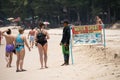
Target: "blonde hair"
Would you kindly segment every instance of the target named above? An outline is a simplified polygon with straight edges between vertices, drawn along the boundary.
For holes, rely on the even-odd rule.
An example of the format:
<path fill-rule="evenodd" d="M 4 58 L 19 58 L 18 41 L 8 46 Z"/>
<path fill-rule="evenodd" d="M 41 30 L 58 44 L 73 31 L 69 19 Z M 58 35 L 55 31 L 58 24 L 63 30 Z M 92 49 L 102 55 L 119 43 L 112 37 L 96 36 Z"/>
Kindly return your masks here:
<path fill-rule="evenodd" d="M 19 28 L 19 30 L 18 30 L 20 34 L 22 34 L 24 30 L 23 28 Z"/>

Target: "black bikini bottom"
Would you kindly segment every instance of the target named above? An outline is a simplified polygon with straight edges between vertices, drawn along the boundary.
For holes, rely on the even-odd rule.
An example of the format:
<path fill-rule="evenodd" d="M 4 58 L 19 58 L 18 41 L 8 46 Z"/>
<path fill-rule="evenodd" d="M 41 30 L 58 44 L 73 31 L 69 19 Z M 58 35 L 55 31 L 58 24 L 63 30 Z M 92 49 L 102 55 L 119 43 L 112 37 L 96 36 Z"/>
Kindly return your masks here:
<path fill-rule="evenodd" d="M 41 42 L 40 41 L 36 42 L 40 44 L 43 46 L 47 43 L 47 40 L 45 40 Z"/>

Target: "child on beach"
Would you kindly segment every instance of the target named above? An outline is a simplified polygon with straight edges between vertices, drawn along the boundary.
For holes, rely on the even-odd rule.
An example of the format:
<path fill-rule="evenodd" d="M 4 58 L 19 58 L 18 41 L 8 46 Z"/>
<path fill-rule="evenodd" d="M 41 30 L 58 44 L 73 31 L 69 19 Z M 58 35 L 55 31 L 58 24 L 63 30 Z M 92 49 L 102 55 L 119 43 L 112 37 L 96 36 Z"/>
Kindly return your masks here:
<path fill-rule="evenodd" d="M 3 30 L 2 35 L 5 37 L 6 41 L 6 59 L 7 63 L 6 67 L 11 67 L 12 59 L 14 48 L 15 50 L 14 43 L 15 38 L 12 34 L 11 36 L 11 29 L 8 29 L 4 31 Z M 5 34 L 6 31 L 7 34 Z"/>
<path fill-rule="evenodd" d="M 33 48 L 34 44 L 35 36 L 35 32 L 34 28 L 31 28 L 31 29 L 28 34 L 28 38 L 30 41 L 30 47 Z"/>

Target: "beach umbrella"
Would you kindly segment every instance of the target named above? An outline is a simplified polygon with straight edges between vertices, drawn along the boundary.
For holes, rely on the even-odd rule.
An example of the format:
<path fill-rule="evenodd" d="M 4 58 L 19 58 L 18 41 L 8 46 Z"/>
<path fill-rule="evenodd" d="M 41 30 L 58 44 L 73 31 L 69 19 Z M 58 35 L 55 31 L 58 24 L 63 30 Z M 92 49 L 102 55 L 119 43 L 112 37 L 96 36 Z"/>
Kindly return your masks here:
<path fill-rule="evenodd" d="M 47 25 L 51 24 L 48 22 L 43 22 L 43 24 Z"/>
<path fill-rule="evenodd" d="M 14 22 L 19 22 L 21 20 L 20 17 L 15 18 L 17 19 L 11 20 Z"/>
<path fill-rule="evenodd" d="M 11 18 L 7 18 L 7 20 L 13 20 L 15 18 L 9 17 Z"/>

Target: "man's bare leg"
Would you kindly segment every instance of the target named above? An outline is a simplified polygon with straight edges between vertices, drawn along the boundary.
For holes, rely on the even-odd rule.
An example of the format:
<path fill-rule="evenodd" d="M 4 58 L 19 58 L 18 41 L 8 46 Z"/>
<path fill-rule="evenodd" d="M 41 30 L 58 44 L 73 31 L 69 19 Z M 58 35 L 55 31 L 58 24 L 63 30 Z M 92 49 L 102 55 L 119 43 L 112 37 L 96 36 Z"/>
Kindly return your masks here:
<path fill-rule="evenodd" d="M 6 66 L 7 67 L 9 67 L 9 60 L 10 56 L 9 58 L 9 53 L 6 53 L 5 55 L 5 59 L 7 63 Z"/>
<path fill-rule="evenodd" d="M 12 59 L 13 53 L 10 53 L 9 63 L 9 67 L 11 67 Z"/>
<path fill-rule="evenodd" d="M 32 42 L 32 49 L 34 45 L 34 42 Z"/>

